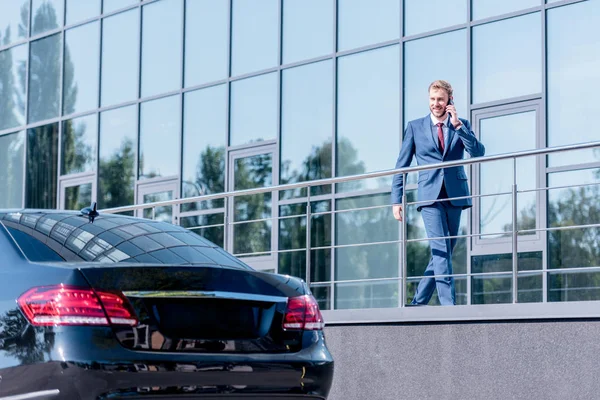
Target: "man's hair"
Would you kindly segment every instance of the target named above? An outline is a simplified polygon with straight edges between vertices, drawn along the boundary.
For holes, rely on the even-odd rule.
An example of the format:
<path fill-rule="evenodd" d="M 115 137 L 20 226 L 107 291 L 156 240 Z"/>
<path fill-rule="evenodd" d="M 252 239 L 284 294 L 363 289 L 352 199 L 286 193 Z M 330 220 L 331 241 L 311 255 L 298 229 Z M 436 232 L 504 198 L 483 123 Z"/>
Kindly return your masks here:
<path fill-rule="evenodd" d="M 442 80 L 437 80 L 433 82 L 432 82 L 429 87 L 428 92 L 432 89 L 442 89 L 446 91 L 449 97 L 453 97 L 453 89 L 450 83 L 446 81 Z"/>

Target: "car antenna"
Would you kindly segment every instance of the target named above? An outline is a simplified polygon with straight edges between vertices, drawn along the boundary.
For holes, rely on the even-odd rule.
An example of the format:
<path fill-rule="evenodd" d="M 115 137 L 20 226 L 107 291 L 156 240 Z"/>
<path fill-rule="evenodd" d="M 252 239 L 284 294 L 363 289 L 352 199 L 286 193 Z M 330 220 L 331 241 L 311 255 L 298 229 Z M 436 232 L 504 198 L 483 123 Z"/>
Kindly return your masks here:
<path fill-rule="evenodd" d="M 86 207 L 80 210 L 81 214 L 84 215 L 88 216 L 90 224 L 91 223 L 93 223 L 95 218 L 100 215 L 97 211 L 97 204 L 96 202 L 92 202 L 90 206 L 91 207 Z"/>

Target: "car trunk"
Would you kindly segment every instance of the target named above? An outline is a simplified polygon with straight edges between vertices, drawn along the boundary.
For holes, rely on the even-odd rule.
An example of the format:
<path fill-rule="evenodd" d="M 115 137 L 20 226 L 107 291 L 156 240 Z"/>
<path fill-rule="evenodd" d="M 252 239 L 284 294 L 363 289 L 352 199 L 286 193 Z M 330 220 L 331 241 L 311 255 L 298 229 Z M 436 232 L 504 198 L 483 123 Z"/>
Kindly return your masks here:
<path fill-rule="evenodd" d="M 278 275 L 262 273 L 256 271 L 210 266 L 163 266 L 149 267 L 132 264 L 113 264 L 108 266 L 81 268 L 81 272 L 96 291 L 121 293 L 130 303 L 138 322 L 133 326 L 112 324 L 114 332 L 123 346 L 140 351 L 189 352 L 219 353 L 288 352 L 301 350 L 302 331 L 286 331 L 281 327 L 289 298 L 305 294 L 298 281 Z"/>

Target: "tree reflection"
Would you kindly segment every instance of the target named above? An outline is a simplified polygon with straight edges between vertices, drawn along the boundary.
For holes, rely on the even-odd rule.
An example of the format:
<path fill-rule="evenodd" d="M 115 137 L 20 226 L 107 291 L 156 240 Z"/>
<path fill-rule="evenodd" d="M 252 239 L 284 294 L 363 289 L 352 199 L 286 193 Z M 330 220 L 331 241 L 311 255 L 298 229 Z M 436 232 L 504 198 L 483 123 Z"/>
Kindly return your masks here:
<path fill-rule="evenodd" d="M 120 148 L 109 157 L 100 159 L 99 164 L 99 191 L 98 202 L 100 208 L 108 208 L 122 206 L 134 203 L 135 165 L 135 152 L 133 140 L 126 137 L 122 139 Z"/>
<path fill-rule="evenodd" d="M 3 337 L 3 349 L 6 354 L 18 360 L 23 364 L 29 364 L 43 362 L 50 358 L 51 351 L 54 347 L 55 338 L 51 328 L 34 328 L 30 326 L 18 309 L 12 309 L 0 318 L 0 331 Z"/>

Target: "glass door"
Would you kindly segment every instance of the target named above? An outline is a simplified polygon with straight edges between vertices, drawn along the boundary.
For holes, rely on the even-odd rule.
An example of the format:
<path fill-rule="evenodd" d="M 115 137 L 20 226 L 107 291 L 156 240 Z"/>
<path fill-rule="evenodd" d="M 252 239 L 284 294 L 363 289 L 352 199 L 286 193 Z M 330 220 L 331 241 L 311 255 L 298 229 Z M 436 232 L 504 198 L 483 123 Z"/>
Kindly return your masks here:
<path fill-rule="evenodd" d="M 178 182 L 173 180 L 168 181 L 144 184 L 138 185 L 136 204 L 144 204 L 165 201 L 173 200 L 178 198 Z M 165 206 L 151 207 L 138 210 L 136 216 L 170 223 L 174 224 L 178 224 L 178 215 L 177 211 L 178 207 L 173 205 L 167 205 Z"/>
<path fill-rule="evenodd" d="M 277 211 L 276 197 L 269 193 L 233 197 L 228 204 L 228 212 L 229 218 L 227 250 L 257 269 L 275 271 L 277 258 L 271 251 L 276 248 L 276 221 L 272 218 L 276 217 Z M 229 191 L 235 191 L 273 186 L 277 184 L 278 171 L 275 146 L 262 146 L 257 148 L 233 151 L 229 153 Z"/>

